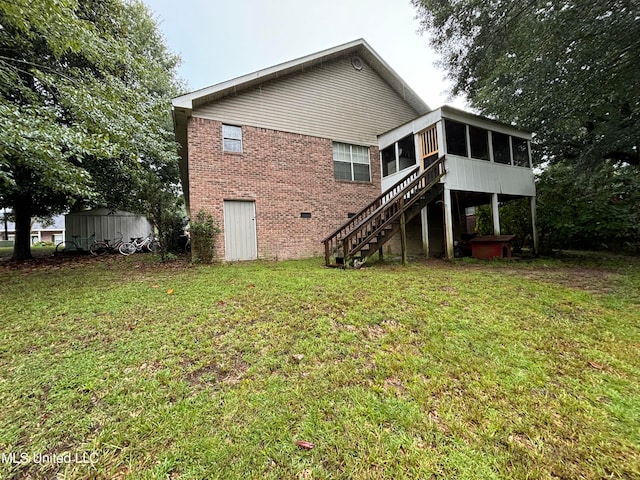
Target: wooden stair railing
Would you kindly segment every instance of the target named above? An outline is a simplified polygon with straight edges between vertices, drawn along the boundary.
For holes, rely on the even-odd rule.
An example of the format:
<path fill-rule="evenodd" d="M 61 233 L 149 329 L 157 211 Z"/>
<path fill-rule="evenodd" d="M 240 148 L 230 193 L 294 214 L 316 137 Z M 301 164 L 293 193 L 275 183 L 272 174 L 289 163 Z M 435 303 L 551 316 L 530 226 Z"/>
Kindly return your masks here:
<path fill-rule="evenodd" d="M 398 223 L 402 214 L 414 208 L 407 219 L 405 214 L 405 221 L 410 220 L 421 209 L 413 207 L 419 206 L 422 208 L 428 193 L 437 185 L 444 174 L 444 155 L 434 162 L 420 174 L 418 168 L 388 189 L 339 228 L 323 240 L 325 247 L 325 262 L 327 266 L 339 266 L 346 267 L 349 261 L 354 260 L 356 254 L 360 253 L 360 262 L 364 261 L 392 237 L 398 230 Z M 331 263 L 332 255 L 336 260 L 336 264 Z M 425 204 L 432 201 L 432 197 Z"/>

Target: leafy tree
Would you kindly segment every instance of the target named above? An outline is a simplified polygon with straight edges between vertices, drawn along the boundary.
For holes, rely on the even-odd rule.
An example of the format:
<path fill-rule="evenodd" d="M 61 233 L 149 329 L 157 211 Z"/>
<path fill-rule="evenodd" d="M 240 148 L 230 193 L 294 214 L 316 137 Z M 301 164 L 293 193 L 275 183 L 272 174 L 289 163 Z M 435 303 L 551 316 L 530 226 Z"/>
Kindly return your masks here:
<path fill-rule="evenodd" d="M 160 253 L 163 261 L 167 260 L 167 253 L 171 250 L 180 250 L 178 239 L 183 232 L 184 225 L 185 211 L 182 198 L 177 185 L 169 181 L 163 180 L 163 176 L 155 172 L 147 172 L 140 187 L 140 198 L 142 199 L 136 207 L 130 209 L 144 214 L 156 228 L 160 244 Z"/>
<path fill-rule="evenodd" d="M 177 93 L 179 86 L 174 73 L 179 59 L 167 50 L 154 20 L 140 1 L 106 0 L 0 0 L 0 207 L 13 207 L 16 223 L 15 259 L 30 257 L 29 227 L 32 217 L 59 214 L 71 207 L 94 205 L 122 207 L 144 181 L 145 172 L 154 171 L 176 163 L 176 150 L 171 129 L 166 127 L 170 106 L 169 99 Z"/>
<path fill-rule="evenodd" d="M 538 186 L 538 224 L 540 229 L 542 246 L 547 249 L 564 247 L 598 249 L 602 248 L 635 251 L 640 245 L 640 177 L 635 167 L 628 165 L 618 166 L 611 162 L 605 162 L 596 167 L 587 169 L 564 163 L 560 163 L 549 166 L 539 177 Z"/>
<path fill-rule="evenodd" d="M 637 184 L 640 162 L 640 4 L 637 0 L 491 0 L 411 0 L 417 9 L 424 30 L 430 34 L 431 43 L 441 55 L 441 63 L 453 81 L 452 94 L 466 96 L 472 106 L 485 115 L 534 131 L 535 160 L 545 169 L 538 182 L 538 222 L 546 246 L 619 246 L 630 241 L 637 230 L 640 199 L 630 187 Z M 506 210 L 517 208 L 511 204 Z"/>

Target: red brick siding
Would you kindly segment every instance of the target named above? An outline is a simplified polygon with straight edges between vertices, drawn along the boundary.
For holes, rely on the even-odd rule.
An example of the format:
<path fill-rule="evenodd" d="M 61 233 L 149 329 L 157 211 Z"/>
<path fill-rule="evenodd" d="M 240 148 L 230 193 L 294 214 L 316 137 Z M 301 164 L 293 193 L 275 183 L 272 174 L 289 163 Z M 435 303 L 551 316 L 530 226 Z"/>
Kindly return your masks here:
<path fill-rule="evenodd" d="M 254 127 L 243 126 L 243 154 L 222 152 L 221 122 L 191 117 L 188 128 L 190 207 L 192 216 L 202 209 L 211 213 L 223 225 L 223 200 L 254 200 L 256 204 L 256 218 L 259 258 L 270 259 L 302 258 L 324 254 L 321 240 L 346 220 L 349 212 L 356 212 L 380 194 L 379 152 L 376 146 L 370 146 L 372 183 L 343 182 L 334 180 L 332 140 Z M 217 256 L 224 260 L 224 233 L 219 236 Z M 311 212 L 311 219 L 300 218 L 301 212 Z"/>

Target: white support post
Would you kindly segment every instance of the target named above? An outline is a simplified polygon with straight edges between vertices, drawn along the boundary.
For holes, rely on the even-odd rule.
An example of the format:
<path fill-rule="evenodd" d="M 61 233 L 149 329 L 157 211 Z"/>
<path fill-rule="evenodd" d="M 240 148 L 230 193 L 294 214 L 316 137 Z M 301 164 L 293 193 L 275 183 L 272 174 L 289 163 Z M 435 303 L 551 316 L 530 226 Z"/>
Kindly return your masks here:
<path fill-rule="evenodd" d="M 429 258 L 429 235 L 428 212 L 428 206 L 425 206 L 421 211 L 422 238 L 422 243 L 423 253 L 425 258 Z"/>
<path fill-rule="evenodd" d="M 420 134 L 416 133 L 414 135 L 414 148 L 416 161 L 417 161 L 419 166 L 419 170 L 421 173 L 424 169 L 424 167 L 422 159 L 422 154 L 420 144 L 421 139 L 420 138 Z"/>
<path fill-rule="evenodd" d="M 532 229 L 533 242 L 534 250 L 534 254 L 538 255 L 539 251 L 539 241 L 536 223 L 536 196 L 530 198 L 531 215 Z"/>
<path fill-rule="evenodd" d="M 499 207 L 498 200 L 498 194 L 493 192 L 491 199 L 492 214 L 493 226 L 494 235 L 500 235 Z"/>
<path fill-rule="evenodd" d="M 437 138 L 439 153 L 440 157 L 444 155 L 446 151 L 445 145 L 444 122 L 445 121 L 441 120 L 436 123 Z"/>
<path fill-rule="evenodd" d="M 453 229 L 452 206 L 451 191 L 446 187 L 445 183 L 444 194 L 444 208 L 445 230 L 445 246 L 446 258 L 450 260 L 454 260 L 454 246 Z"/>

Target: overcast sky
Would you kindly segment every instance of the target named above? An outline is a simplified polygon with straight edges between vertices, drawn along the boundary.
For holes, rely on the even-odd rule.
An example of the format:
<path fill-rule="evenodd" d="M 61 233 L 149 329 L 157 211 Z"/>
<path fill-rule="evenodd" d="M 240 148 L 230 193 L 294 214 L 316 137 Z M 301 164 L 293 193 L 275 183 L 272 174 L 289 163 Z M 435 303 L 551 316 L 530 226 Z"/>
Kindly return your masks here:
<path fill-rule="evenodd" d="M 149 0 L 144 0 L 156 17 L 170 49 L 181 56 L 183 62 L 178 72 L 192 91 L 360 38 L 364 38 L 379 55 L 434 109 L 446 103 L 464 108 L 464 101 L 449 99 L 443 73 L 433 65 L 437 58 L 430 48 L 426 37 L 418 33 L 419 25 L 414 8 L 405 0 Z"/>

